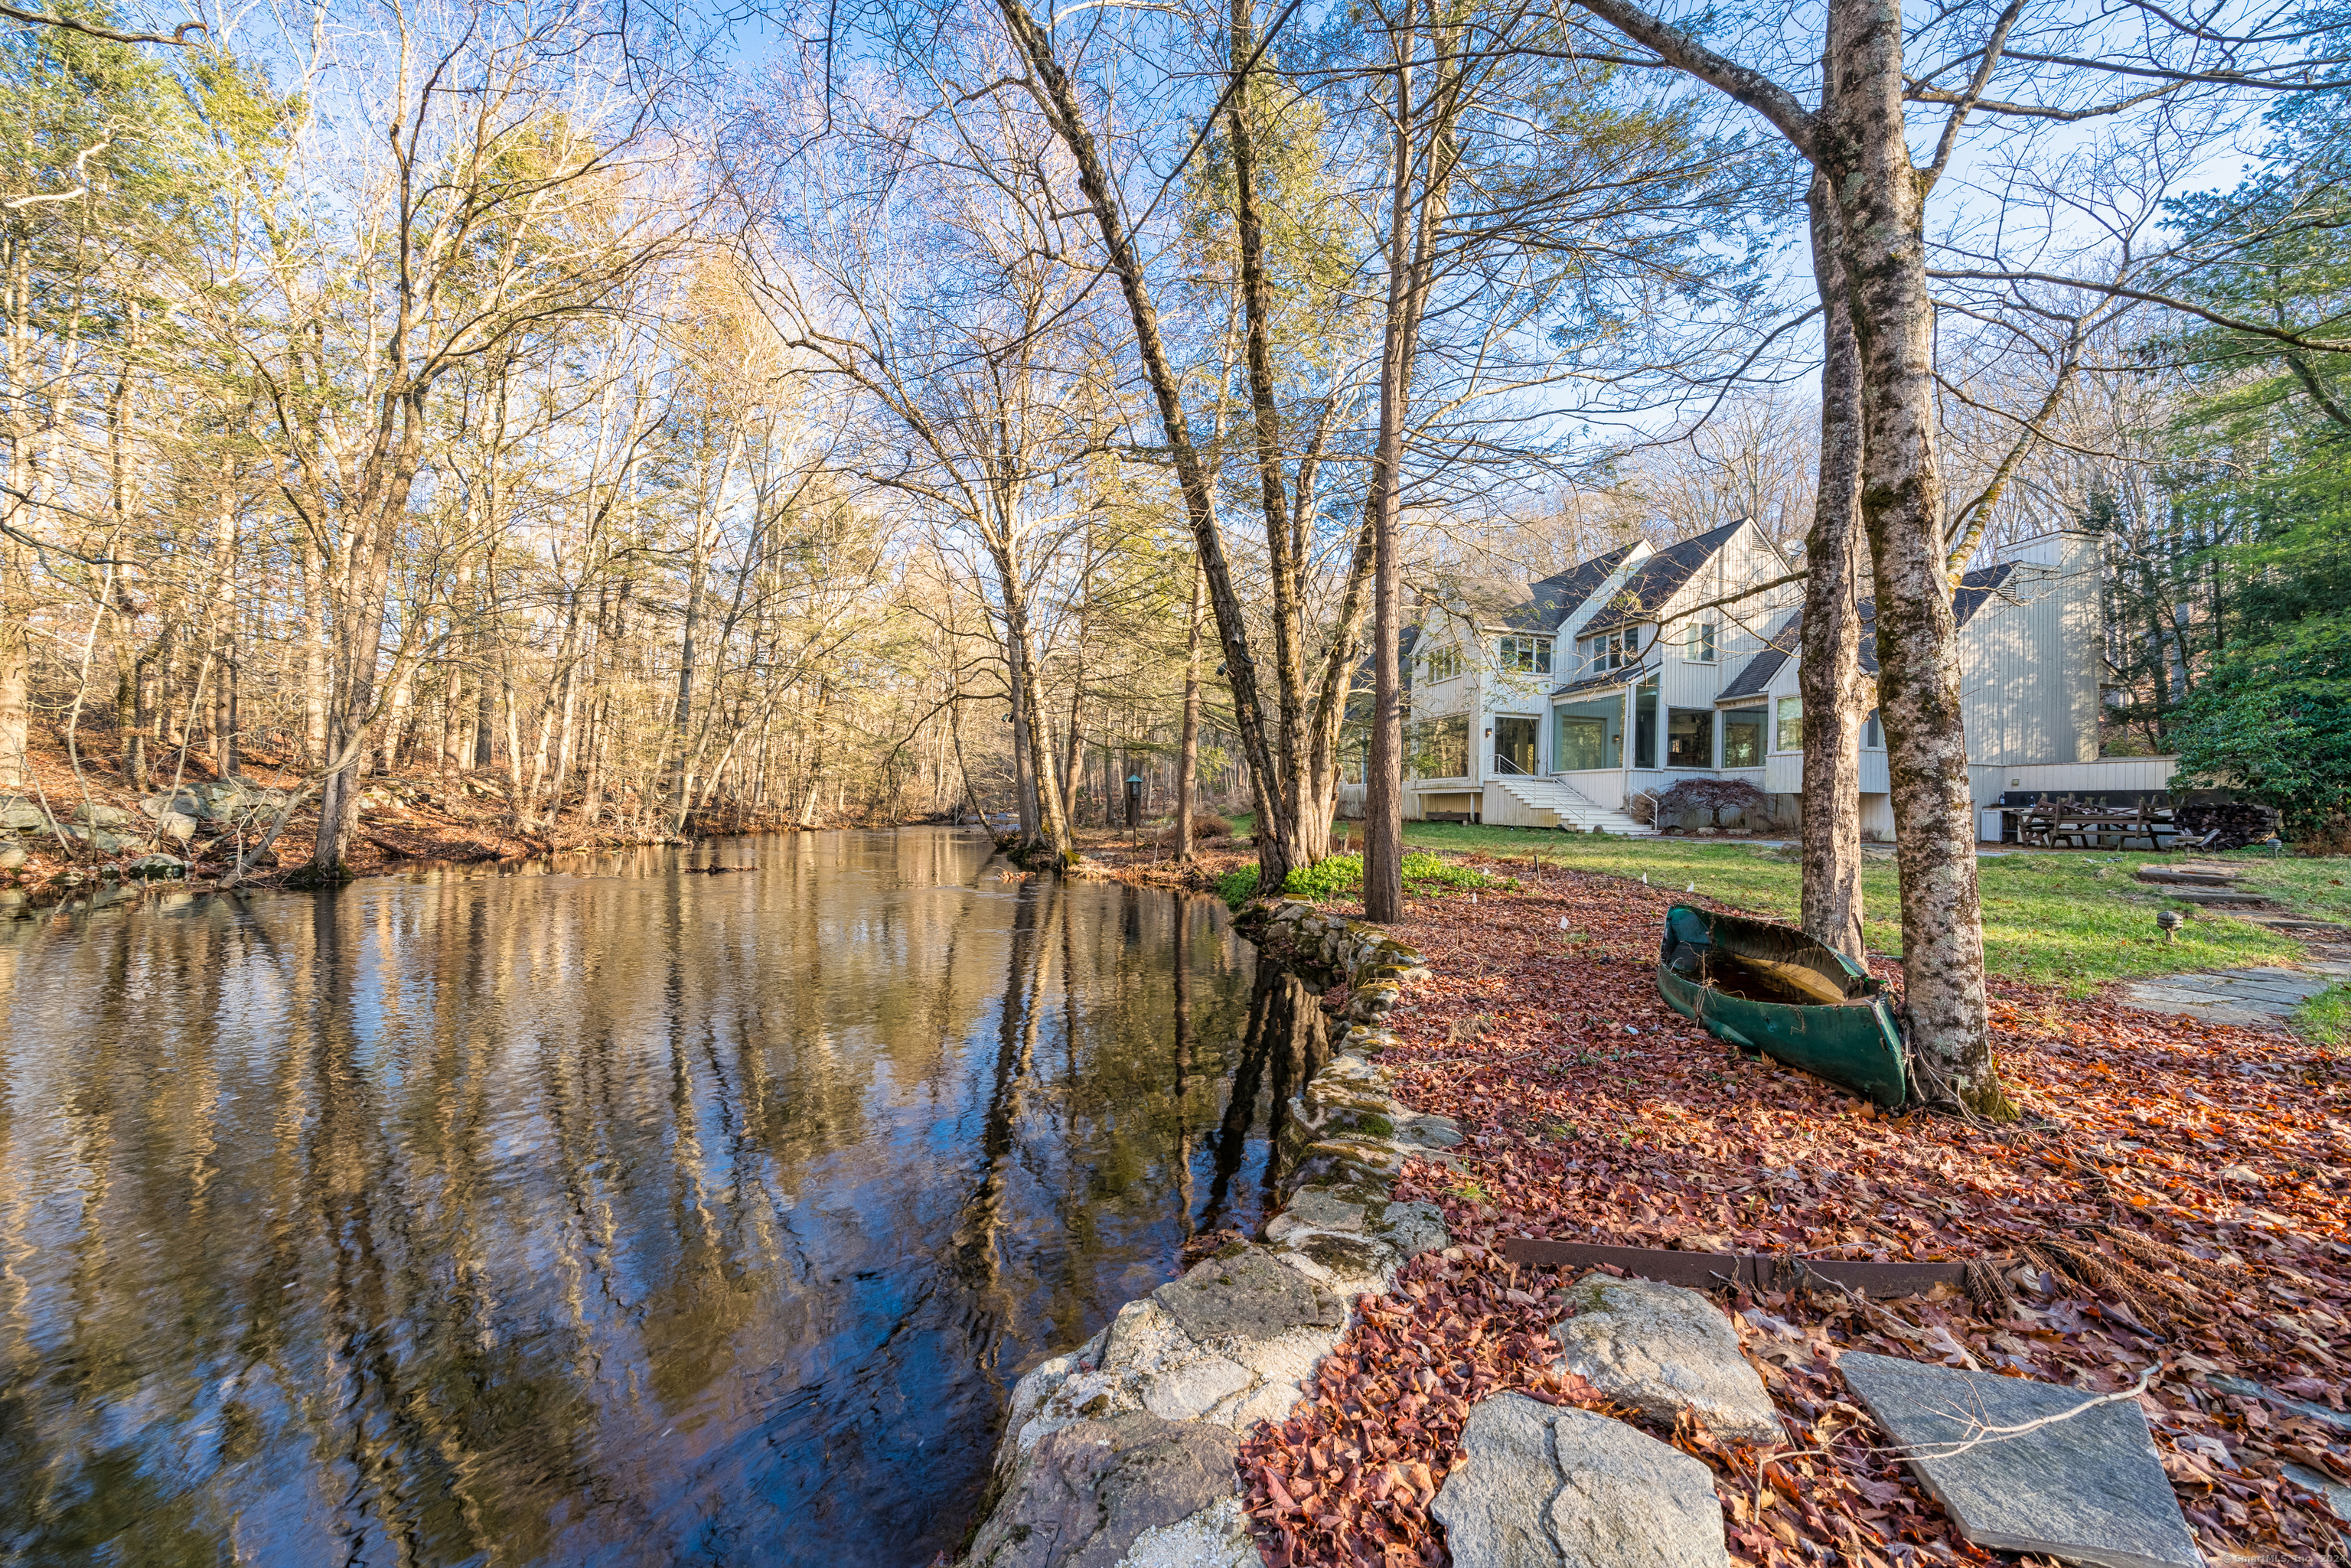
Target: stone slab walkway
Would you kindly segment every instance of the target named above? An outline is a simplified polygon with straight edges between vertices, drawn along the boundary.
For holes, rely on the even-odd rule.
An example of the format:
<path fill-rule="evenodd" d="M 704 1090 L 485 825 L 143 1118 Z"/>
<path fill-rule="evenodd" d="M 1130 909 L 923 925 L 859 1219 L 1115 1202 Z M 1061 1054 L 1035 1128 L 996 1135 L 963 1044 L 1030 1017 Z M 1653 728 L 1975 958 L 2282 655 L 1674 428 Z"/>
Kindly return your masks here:
<path fill-rule="evenodd" d="M 2212 1023 L 2278 1028 L 2303 1000 L 2351 976 L 2351 958 L 2317 958 L 2298 966 L 2261 967 L 2168 976 L 2131 983 L 2120 995 L 2124 1004 L 2143 1010 L 2184 1015 Z"/>

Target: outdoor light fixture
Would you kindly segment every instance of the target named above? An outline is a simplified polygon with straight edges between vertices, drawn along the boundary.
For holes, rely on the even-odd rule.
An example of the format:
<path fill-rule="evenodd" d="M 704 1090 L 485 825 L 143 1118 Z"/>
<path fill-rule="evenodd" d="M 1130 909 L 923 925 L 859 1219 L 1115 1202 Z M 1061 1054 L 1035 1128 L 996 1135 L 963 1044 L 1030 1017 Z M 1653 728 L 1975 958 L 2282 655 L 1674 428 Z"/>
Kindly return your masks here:
<path fill-rule="evenodd" d="M 2177 910 L 2166 909 L 2159 912 L 2156 918 L 2166 942 L 2176 942 L 2176 931 L 2183 923 L 2183 916 Z"/>

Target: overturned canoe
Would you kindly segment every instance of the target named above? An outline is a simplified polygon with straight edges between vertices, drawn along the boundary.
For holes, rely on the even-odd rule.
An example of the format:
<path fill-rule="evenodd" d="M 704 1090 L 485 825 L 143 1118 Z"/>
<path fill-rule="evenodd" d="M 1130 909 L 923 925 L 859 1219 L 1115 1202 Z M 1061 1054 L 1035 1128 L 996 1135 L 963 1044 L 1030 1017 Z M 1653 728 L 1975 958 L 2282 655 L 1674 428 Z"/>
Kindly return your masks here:
<path fill-rule="evenodd" d="M 1886 1108 L 1898 1107 L 1907 1097 L 1907 1055 L 1881 983 L 1854 960 L 1788 926 L 1676 904 L 1667 913 L 1657 976 L 1659 990 L 1670 1005 L 1736 1047 L 1764 1053 L 1862 1094 Z"/>

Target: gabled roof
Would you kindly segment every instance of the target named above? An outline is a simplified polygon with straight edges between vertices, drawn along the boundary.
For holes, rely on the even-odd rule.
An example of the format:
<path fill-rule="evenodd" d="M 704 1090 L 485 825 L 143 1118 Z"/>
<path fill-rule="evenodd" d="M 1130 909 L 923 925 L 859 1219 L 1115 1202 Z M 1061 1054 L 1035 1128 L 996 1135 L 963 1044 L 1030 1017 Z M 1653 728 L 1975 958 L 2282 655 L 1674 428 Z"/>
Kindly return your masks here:
<path fill-rule="evenodd" d="M 1641 547 L 1636 540 L 1530 585 L 1531 601 L 1507 613 L 1502 619 L 1510 629 L 1552 632 L 1606 581 L 1629 555 Z"/>
<path fill-rule="evenodd" d="M 1797 649 L 1802 614 L 1801 610 L 1788 615 L 1769 636 L 1765 648 L 1750 660 L 1734 679 L 1716 696 L 1717 703 L 1761 694 Z"/>
<path fill-rule="evenodd" d="M 1770 635 L 1766 645 L 1716 697 L 1717 703 L 1762 694 L 1788 660 L 1795 657 L 1800 647 L 1802 610 L 1788 615 Z M 2003 562 L 1966 573 L 1953 600 L 1955 626 L 1964 626 L 1983 605 L 1991 601 L 2016 570 L 2016 562 Z M 1874 676 L 1879 669 L 1874 641 L 1875 602 L 1871 600 L 1860 602 L 1861 631 L 1858 652 L 1860 666 Z"/>
<path fill-rule="evenodd" d="M 1966 573 L 1954 598 L 1954 625 L 1964 626 L 1976 612 L 1997 593 L 2017 569 L 2018 563 L 2012 560 L 2003 562 Z"/>
<path fill-rule="evenodd" d="M 1742 518 L 1657 551 L 1642 563 L 1597 616 L 1583 631 L 1583 634 L 1604 632 L 1651 618 L 1700 570 L 1722 549 L 1747 520 Z"/>
<path fill-rule="evenodd" d="M 1551 695 L 1555 698 L 1581 692 L 1611 689 L 1646 679 L 1656 673 L 1656 667 L 1644 662 L 1564 684 L 1552 691 Z"/>

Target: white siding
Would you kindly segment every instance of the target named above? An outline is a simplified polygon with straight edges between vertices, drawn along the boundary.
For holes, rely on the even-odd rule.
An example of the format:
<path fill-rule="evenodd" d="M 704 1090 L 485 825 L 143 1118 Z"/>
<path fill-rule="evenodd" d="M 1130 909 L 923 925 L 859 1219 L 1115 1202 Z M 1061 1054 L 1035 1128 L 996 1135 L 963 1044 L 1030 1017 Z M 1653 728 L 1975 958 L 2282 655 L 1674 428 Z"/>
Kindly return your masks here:
<path fill-rule="evenodd" d="M 2004 766 L 2095 761 L 2098 745 L 2098 652 L 2102 645 L 2095 542 L 2083 534 L 2058 534 L 2032 542 L 2009 559 L 2022 559 L 2005 584 L 1959 631 L 1963 709 L 1970 761 Z"/>
<path fill-rule="evenodd" d="M 1774 752 L 1768 756 L 1762 786 L 1769 794 L 1795 794 L 1802 792 L 1803 757 L 1802 752 Z M 1886 751 L 1865 748 L 1861 752 L 1858 790 L 1863 794 L 1883 794 L 1891 790 Z"/>
<path fill-rule="evenodd" d="M 1980 765 L 1970 767 L 1972 796 L 1980 808 L 1996 805 L 2002 793 L 2024 791 L 2054 795 L 2117 792 L 2156 792 L 2168 790 L 2178 764 L 2174 757 L 2103 758 L 2075 763 L 2001 766 Z"/>

